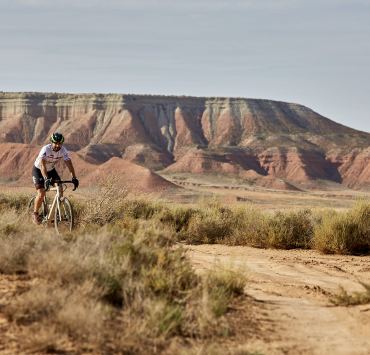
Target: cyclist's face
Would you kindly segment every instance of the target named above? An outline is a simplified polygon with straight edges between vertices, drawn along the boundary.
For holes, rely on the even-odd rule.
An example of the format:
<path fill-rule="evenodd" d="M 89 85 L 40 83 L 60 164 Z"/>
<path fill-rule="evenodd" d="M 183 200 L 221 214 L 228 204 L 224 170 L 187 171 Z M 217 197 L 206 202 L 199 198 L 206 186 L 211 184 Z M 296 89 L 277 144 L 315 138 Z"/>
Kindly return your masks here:
<path fill-rule="evenodd" d="M 52 150 L 55 151 L 59 151 L 61 149 L 62 145 L 62 143 L 52 143 Z"/>

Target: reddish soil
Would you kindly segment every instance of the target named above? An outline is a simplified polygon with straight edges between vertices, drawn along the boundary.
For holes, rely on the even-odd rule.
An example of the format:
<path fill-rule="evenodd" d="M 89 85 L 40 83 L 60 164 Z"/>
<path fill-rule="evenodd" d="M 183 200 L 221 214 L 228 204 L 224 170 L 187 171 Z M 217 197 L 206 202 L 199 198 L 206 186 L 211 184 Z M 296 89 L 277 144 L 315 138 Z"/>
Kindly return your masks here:
<path fill-rule="evenodd" d="M 113 157 L 103 164 L 93 164 L 88 162 L 83 159 L 75 152 L 69 152 L 74 165 L 77 175 L 80 179 L 81 187 L 88 187 L 95 184 L 99 181 L 103 181 L 107 177 L 113 177 L 130 191 L 139 192 L 159 192 L 177 188 L 175 185 L 161 177 L 147 168 L 117 157 Z M 0 144 L 0 175 L 3 182 L 17 180 L 19 185 L 27 186 L 32 185 L 31 174 L 33 164 L 36 157 L 39 152 L 40 147 L 31 146 L 26 144 L 14 143 Z M 56 167 L 61 177 L 66 179 L 70 176 L 65 164 L 61 162 Z"/>

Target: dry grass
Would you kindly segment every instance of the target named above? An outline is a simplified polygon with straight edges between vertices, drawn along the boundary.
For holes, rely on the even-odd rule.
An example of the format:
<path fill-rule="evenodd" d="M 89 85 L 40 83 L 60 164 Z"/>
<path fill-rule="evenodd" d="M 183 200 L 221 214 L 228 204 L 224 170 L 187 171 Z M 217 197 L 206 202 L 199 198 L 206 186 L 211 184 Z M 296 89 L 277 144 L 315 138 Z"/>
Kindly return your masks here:
<path fill-rule="evenodd" d="M 314 248 L 326 253 L 353 254 L 364 254 L 370 252 L 370 203 L 362 202 L 358 202 L 353 208 L 346 212 L 338 212 L 332 211 L 325 213 L 323 213 L 320 222 L 316 225 L 313 242 Z"/>
<path fill-rule="evenodd" d="M 124 209 L 124 202 L 128 194 L 128 192 L 126 188 L 119 185 L 116 178 L 108 177 L 99 183 L 93 193 L 87 201 L 84 201 L 83 205 L 73 200 L 76 212 L 77 222 L 81 225 L 86 227 L 92 224 L 100 226 L 114 222 L 123 217 Z"/>
<path fill-rule="evenodd" d="M 313 248 L 326 253 L 356 254 L 367 253 L 370 249 L 370 202 L 362 202 L 357 204 L 351 209 L 345 212 L 339 212 L 332 210 L 310 211 L 312 210 L 280 211 L 273 213 L 263 212 L 251 204 L 243 207 L 226 207 L 216 200 L 201 203 L 193 207 L 185 207 L 154 200 L 146 200 L 142 198 L 128 198 L 126 190 L 118 188 L 111 180 L 101 186 L 95 197 L 85 201 L 74 201 L 74 208 L 77 212 L 77 224 L 86 231 L 92 231 L 102 226 L 115 227 L 135 232 L 143 219 L 158 224 L 160 229 L 173 235 L 178 240 L 193 244 L 206 243 L 220 243 L 230 245 L 246 245 L 265 248 Z M 0 224 L 0 232 L 4 235 L 16 235 L 20 228 L 15 218 L 6 217 L 6 223 Z M 10 196 L 6 197 L 0 196 L 3 208 L 9 208 L 16 205 L 14 197 Z"/>
<path fill-rule="evenodd" d="M 25 218 L 25 211 L 21 214 L 17 211 L 13 209 L 5 210 L 0 214 L 0 241 L 1 245 L 0 252 L 0 272 L 5 274 L 20 273 L 26 272 L 27 265 L 26 264 L 29 250 L 35 243 L 38 233 L 30 224 L 27 218 Z"/>
<path fill-rule="evenodd" d="M 0 212 L 2 213 L 10 209 L 18 211 L 26 210 L 30 196 L 25 194 L 19 193 L 9 194 L 11 193 L 3 194 L 5 193 L 0 193 Z"/>
<path fill-rule="evenodd" d="M 278 212 L 270 219 L 269 224 L 267 242 L 267 246 L 282 249 L 305 248 L 309 248 L 311 244 L 311 240 L 313 236 L 313 224 L 311 210 L 299 210 L 301 211 Z"/>
<path fill-rule="evenodd" d="M 128 198 L 125 190 L 118 190 L 113 182 L 103 186 L 94 199 L 74 202 L 78 215 L 78 229 L 66 238 L 56 238 L 53 230 L 32 226 L 26 216 L 27 198 L 23 197 L 17 202 L 17 196 L 0 195 L 0 273 L 23 273 L 34 280 L 29 290 L 23 291 L 3 310 L 11 321 L 19 328 L 19 342 L 22 352 L 59 352 L 132 353 L 150 353 L 164 351 L 176 338 L 206 344 L 216 337 L 225 337 L 239 331 L 228 322 L 230 307 L 242 299 L 246 281 L 239 273 L 226 270 L 217 270 L 201 276 L 195 274 L 183 249 L 176 242 L 180 240 L 189 243 L 222 243 L 230 245 L 248 245 L 266 248 L 315 248 L 324 252 L 339 253 L 367 253 L 370 249 L 369 217 L 370 203 L 362 202 L 346 213 L 303 210 L 272 213 L 263 213 L 250 204 L 244 207 L 225 207 L 215 200 L 202 203 L 194 207 L 184 207 L 141 198 Z M 369 302 L 369 286 L 364 284 L 366 292 L 349 294 L 344 291 L 333 298 L 335 304 L 351 305 Z"/>
<path fill-rule="evenodd" d="M 273 215 L 267 213 L 263 213 L 252 206 L 248 206 L 244 208 L 238 207 L 225 207 L 218 203 L 212 202 L 202 206 L 197 209 L 182 209 L 166 210 L 165 218 L 162 217 L 161 221 L 167 223 L 170 221 L 178 233 L 178 238 L 192 244 L 209 243 L 220 243 L 230 245 L 246 245 L 258 247 L 267 247 L 288 249 L 295 248 L 309 248 L 313 235 L 314 222 L 310 210 L 306 210 L 282 212 L 278 212 Z"/>
<path fill-rule="evenodd" d="M 335 305 L 338 306 L 352 306 L 356 305 L 369 304 L 370 302 L 370 284 L 366 283 L 362 283 L 360 284 L 364 287 L 365 291 L 361 292 L 348 293 L 344 288 L 340 287 L 340 291 L 329 300 Z"/>
<path fill-rule="evenodd" d="M 242 295 L 244 280 L 238 280 L 238 274 L 200 277 L 195 274 L 183 250 L 175 244 L 173 234 L 165 231 L 153 221 L 139 221 L 135 228 L 124 229 L 120 224 L 110 224 L 94 231 L 80 231 L 78 235 L 68 240 L 58 239 L 48 230 L 38 228 L 37 234 L 26 233 L 28 226 L 19 221 L 16 235 L 1 234 L 2 252 L 0 256 L 1 272 L 15 273 L 22 272 L 35 280 L 29 290 L 19 294 L 4 310 L 10 321 L 16 323 L 24 336 L 18 340 L 22 351 L 46 352 L 51 351 L 68 351 L 69 347 L 79 347 L 77 351 L 142 353 L 165 349 L 174 337 L 202 340 L 214 336 L 216 327 L 226 334 L 228 306 Z M 12 218 L 16 216 L 13 211 L 3 218 Z"/>

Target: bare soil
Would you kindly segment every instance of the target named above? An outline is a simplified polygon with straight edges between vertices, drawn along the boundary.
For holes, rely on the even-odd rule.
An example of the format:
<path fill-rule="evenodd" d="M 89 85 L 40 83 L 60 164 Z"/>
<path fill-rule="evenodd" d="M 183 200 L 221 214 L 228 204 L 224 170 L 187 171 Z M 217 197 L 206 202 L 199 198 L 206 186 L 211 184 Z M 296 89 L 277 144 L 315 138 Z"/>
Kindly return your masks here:
<path fill-rule="evenodd" d="M 249 351 L 265 354 L 370 354 L 370 304 L 347 307 L 333 305 L 329 299 L 337 293 L 340 285 L 349 292 L 364 291 L 359 281 L 370 282 L 370 256 L 351 256 L 323 255 L 311 250 L 265 250 L 246 247 L 231 247 L 223 245 L 200 245 L 198 246 L 187 246 L 188 252 L 194 266 L 199 272 L 219 266 L 226 266 L 238 269 L 247 275 L 248 281 L 245 292 L 254 299 L 255 305 L 259 305 L 259 311 L 255 312 L 255 321 L 259 324 L 255 333 L 247 338 L 239 345 Z"/>
<path fill-rule="evenodd" d="M 338 292 L 340 285 L 349 292 L 364 291 L 359 281 L 370 282 L 370 256 L 323 255 L 313 250 L 268 250 L 245 247 L 231 247 L 223 245 L 185 246 L 195 269 L 200 273 L 208 269 L 224 266 L 235 269 L 245 274 L 248 280 L 245 292 L 249 299 L 247 308 L 232 309 L 235 326 L 241 332 L 232 339 L 223 338 L 222 344 L 230 343 L 230 349 L 247 351 L 257 354 L 349 354 L 364 355 L 370 353 L 370 304 L 347 307 L 333 305 L 330 301 L 331 297 Z M 20 275 L 0 275 L 0 354 L 14 354 L 20 351 L 18 341 L 23 331 L 14 323 L 9 321 L 3 312 L 4 307 L 13 301 L 16 295 L 29 289 L 33 281 L 26 276 Z"/>

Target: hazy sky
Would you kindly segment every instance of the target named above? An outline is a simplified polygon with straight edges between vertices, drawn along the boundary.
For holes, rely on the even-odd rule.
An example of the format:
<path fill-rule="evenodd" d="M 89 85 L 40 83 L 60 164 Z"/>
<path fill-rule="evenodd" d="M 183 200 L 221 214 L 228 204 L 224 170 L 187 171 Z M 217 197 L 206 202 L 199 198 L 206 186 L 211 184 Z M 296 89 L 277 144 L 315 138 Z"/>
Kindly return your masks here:
<path fill-rule="evenodd" d="M 185 95 L 200 96 L 222 96 L 272 99 L 300 103 L 336 121 L 361 130 L 370 132 L 370 0 L 118 0 L 0 0 L 0 90 L 7 91 L 86 92 Z"/>

